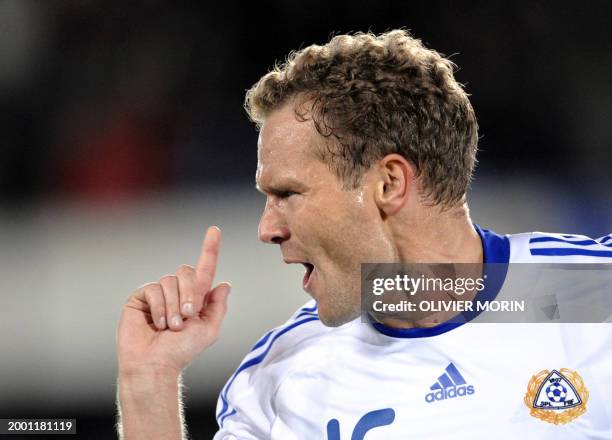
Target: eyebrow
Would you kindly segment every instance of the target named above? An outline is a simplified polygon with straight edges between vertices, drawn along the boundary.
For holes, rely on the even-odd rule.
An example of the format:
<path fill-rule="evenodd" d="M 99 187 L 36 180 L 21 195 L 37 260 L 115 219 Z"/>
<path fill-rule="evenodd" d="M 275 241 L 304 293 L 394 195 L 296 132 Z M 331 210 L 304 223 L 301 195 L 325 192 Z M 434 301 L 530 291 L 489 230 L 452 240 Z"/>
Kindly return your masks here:
<path fill-rule="evenodd" d="M 256 190 L 260 193 L 264 195 L 270 194 L 274 195 L 278 195 L 284 192 L 286 190 L 283 190 L 276 188 L 272 186 L 266 188 L 262 188 L 257 182 L 255 185 Z"/>
<path fill-rule="evenodd" d="M 263 194 L 270 194 L 277 195 L 287 191 L 287 189 L 282 189 L 278 187 L 288 187 L 290 186 L 296 189 L 302 189 L 304 185 L 297 181 L 293 179 L 289 179 L 283 183 L 276 185 L 261 186 L 257 181 L 255 184 L 255 189 L 259 192 Z"/>

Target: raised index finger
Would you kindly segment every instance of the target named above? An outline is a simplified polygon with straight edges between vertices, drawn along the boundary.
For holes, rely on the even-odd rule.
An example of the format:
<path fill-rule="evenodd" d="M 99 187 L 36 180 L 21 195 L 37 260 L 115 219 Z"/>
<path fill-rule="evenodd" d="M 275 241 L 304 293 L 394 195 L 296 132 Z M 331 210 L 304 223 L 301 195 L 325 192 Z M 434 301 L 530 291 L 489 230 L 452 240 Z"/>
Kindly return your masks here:
<path fill-rule="evenodd" d="M 208 227 L 208 229 L 204 238 L 200 255 L 195 269 L 196 273 L 198 294 L 205 295 L 210 289 L 214 279 L 220 247 L 221 237 L 221 232 L 219 228 L 215 226 Z"/>

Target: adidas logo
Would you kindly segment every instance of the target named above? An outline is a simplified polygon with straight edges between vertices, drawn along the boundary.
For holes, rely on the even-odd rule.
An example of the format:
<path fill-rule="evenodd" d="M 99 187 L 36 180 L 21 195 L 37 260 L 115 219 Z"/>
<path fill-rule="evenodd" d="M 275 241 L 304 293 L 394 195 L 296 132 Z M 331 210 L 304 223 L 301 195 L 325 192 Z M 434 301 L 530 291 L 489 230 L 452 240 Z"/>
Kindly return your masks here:
<path fill-rule="evenodd" d="M 446 367 L 445 371 L 430 388 L 431 392 L 425 395 L 425 399 L 428 403 L 474 394 L 475 390 L 473 385 L 467 385 L 465 380 L 453 363 L 451 363 Z"/>

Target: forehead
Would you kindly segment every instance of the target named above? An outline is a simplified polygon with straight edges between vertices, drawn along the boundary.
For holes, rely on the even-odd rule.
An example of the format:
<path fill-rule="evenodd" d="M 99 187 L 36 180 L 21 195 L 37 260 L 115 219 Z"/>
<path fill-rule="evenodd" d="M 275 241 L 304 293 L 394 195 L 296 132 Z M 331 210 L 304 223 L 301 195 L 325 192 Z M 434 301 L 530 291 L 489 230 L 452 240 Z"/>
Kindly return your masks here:
<path fill-rule="evenodd" d="M 271 113 L 267 118 L 261 128 L 258 141 L 258 162 L 256 178 L 259 185 L 263 185 L 274 179 L 285 177 L 298 177 L 305 171 L 315 166 L 324 164 L 318 160 L 315 154 L 317 146 L 318 135 L 311 120 L 300 121 L 296 118 L 293 103 L 288 103 Z"/>

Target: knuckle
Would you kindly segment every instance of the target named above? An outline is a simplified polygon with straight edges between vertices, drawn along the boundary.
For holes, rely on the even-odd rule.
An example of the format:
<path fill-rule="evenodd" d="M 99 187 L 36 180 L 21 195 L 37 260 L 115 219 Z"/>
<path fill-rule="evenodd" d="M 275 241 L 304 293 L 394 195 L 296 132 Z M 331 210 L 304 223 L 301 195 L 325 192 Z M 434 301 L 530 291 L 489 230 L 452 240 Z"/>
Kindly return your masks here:
<path fill-rule="evenodd" d="M 149 287 L 150 285 L 157 284 L 157 282 L 149 282 L 145 283 L 136 288 L 135 291 L 136 292 L 142 291 Z"/>
<path fill-rule="evenodd" d="M 144 292 L 145 296 L 159 292 L 161 292 L 161 285 L 157 282 L 151 282 L 143 285 L 137 289 L 137 293 L 139 291 Z"/>
<path fill-rule="evenodd" d="M 158 285 L 152 285 L 144 291 L 144 296 L 147 302 L 151 304 L 155 303 L 159 303 L 162 295 L 162 290 L 160 286 Z"/>
<path fill-rule="evenodd" d="M 194 267 L 191 266 L 186 264 L 183 264 L 178 267 L 176 271 L 176 275 L 179 277 L 190 277 L 194 275 L 195 271 Z"/>
<path fill-rule="evenodd" d="M 159 283 L 161 284 L 165 283 L 169 283 L 176 282 L 177 277 L 176 276 L 175 274 L 168 274 L 161 277 L 160 276 Z"/>

